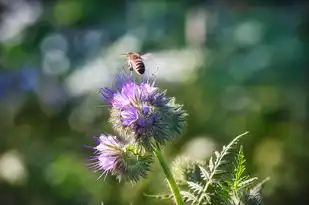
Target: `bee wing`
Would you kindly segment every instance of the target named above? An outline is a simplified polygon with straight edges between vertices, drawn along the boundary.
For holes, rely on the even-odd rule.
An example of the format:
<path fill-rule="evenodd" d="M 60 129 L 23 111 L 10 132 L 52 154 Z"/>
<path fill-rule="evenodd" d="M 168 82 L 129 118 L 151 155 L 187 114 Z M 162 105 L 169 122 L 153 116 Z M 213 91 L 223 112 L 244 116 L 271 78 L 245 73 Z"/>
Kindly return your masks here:
<path fill-rule="evenodd" d="M 142 55 L 141 56 L 141 57 L 144 63 L 145 67 L 145 75 L 142 76 L 143 79 L 147 82 L 154 82 L 156 78 L 156 74 L 157 74 L 159 68 L 158 63 L 158 59 L 156 54 L 152 53 L 146 53 Z"/>
<path fill-rule="evenodd" d="M 147 73 L 151 75 L 158 66 L 157 67 L 156 56 L 152 53 L 146 53 L 142 55 L 141 56 L 141 57 L 145 65 Z"/>
<path fill-rule="evenodd" d="M 142 55 L 141 54 L 141 58 L 144 60 L 148 60 L 154 57 L 155 56 L 151 53 L 146 53 Z"/>

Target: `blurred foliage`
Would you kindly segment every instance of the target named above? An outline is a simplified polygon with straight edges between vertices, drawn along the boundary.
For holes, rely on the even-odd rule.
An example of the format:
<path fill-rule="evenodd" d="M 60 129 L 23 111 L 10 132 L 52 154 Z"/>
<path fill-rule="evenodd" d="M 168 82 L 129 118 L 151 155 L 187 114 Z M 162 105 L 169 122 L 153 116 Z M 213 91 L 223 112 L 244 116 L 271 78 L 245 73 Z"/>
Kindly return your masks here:
<path fill-rule="evenodd" d="M 143 193 L 156 193 L 165 192 L 166 184 L 160 169 L 156 164 L 148 178 L 133 186 L 129 184 L 119 184 L 111 177 L 97 181 L 98 174 L 85 169 L 89 153 L 82 145 L 93 143 L 91 137 L 100 133 L 112 131 L 107 122 L 107 108 L 97 108 L 101 103 L 96 90 L 109 83 L 113 71 L 121 71 L 125 60 L 117 57 L 123 52 L 134 50 L 138 52 L 153 52 L 167 58 L 162 63 L 168 66 L 160 66 L 157 82 L 160 87 L 167 88 L 169 95 L 173 95 L 184 104 L 190 115 L 186 135 L 165 149 L 166 156 L 171 160 L 184 153 L 196 156 L 205 149 L 206 159 L 214 148 L 227 143 L 234 136 L 247 130 L 251 133 L 243 139 L 244 151 L 251 174 L 260 178 L 271 177 L 264 190 L 265 204 L 309 204 L 309 173 L 308 126 L 309 122 L 308 61 L 308 45 L 309 29 L 308 3 L 301 1 L 204 1 L 200 0 L 160 1 L 127 0 L 111 1 L 89 0 L 14 0 L 0 2 L 0 131 L 0 204 L 9 205 L 21 204 L 26 205 L 81 204 L 85 205 L 110 204 L 170 204 L 145 197 Z M 195 139 L 203 139 L 204 148 L 189 148 Z"/>

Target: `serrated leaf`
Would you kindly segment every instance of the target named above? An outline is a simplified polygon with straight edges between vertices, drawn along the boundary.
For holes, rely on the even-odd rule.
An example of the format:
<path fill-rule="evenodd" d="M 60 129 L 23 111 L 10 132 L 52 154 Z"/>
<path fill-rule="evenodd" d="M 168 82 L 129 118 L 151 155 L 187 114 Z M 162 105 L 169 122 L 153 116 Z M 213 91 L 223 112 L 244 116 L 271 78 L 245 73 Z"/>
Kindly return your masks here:
<path fill-rule="evenodd" d="M 256 180 L 259 178 L 255 177 L 252 177 L 254 178 L 251 178 L 247 180 L 243 181 L 240 183 L 239 183 L 238 187 L 239 189 L 244 188 L 250 185 Z"/>
<path fill-rule="evenodd" d="M 215 161 L 215 163 L 213 163 L 212 158 L 209 160 L 209 165 L 210 173 L 208 173 L 209 177 L 208 176 L 208 181 L 205 180 L 206 182 L 203 188 L 204 193 L 203 194 L 207 193 L 208 189 L 208 188 L 214 181 L 212 178 L 217 175 L 220 174 L 225 173 L 218 169 L 226 162 L 222 160 L 224 159 L 224 157 L 229 154 L 229 150 L 236 144 L 241 137 L 248 133 L 249 132 L 246 132 L 234 138 L 227 146 L 223 146 L 223 148 L 220 155 L 219 153 L 219 155 L 215 153 L 216 156 L 218 156 Z M 200 204 L 203 200 L 203 195 L 201 194 L 198 198 L 198 200 Z"/>
<path fill-rule="evenodd" d="M 215 173 L 216 175 L 226 173 L 228 171 L 224 170 L 217 169 L 216 171 L 215 169 Z"/>
<path fill-rule="evenodd" d="M 250 189 L 250 193 L 259 192 L 263 185 L 269 180 L 270 180 L 270 177 L 265 178 L 262 182 L 261 182 L 256 185 L 252 188 Z"/>
<path fill-rule="evenodd" d="M 196 202 L 197 200 L 197 198 L 191 193 L 187 191 L 180 191 L 180 193 L 183 197 L 186 202 Z"/>
<path fill-rule="evenodd" d="M 216 159 L 220 158 L 220 153 L 217 151 L 215 151 L 215 153 Z"/>
<path fill-rule="evenodd" d="M 207 167 L 202 166 L 198 165 L 200 169 L 200 175 L 202 179 L 202 183 L 195 183 L 189 180 L 187 183 L 189 191 L 183 191 L 181 192 L 186 202 L 190 202 L 190 201 L 199 205 L 204 204 L 209 204 L 212 200 L 212 198 L 216 199 L 217 192 L 215 191 L 212 196 L 208 193 L 209 189 L 213 190 L 220 189 L 218 184 L 222 178 L 221 177 L 222 174 L 226 173 L 226 170 L 221 169 L 221 167 L 229 162 L 225 160 L 225 156 L 229 154 L 234 145 L 237 144 L 238 140 L 248 132 L 246 132 L 234 138 L 228 145 L 224 145 L 221 152 L 215 151 L 213 156 L 209 159 Z M 228 187 L 232 186 L 232 182 L 226 185 L 222 185 L 221 190 L 225 187 L 223 193 L 221 193 L 225 195 L 224 199 L 227 199 L 229 195 L 229 191 Z M 235 171 L 239 176 L 239 179 L 242 179 L 241 175 L 243 168 L 241 167 Z"/>
<path fill-rule="evenodd" d="M 220 166 L 225 165 L 231 163 L 229 161 L 222 159 L 220 162 Z"/>
<path fill-rule="evenodd" d="M 192 182 L 188 181 L 190 182 L 187 182 L 187 183 L 189 187 L 193 192 L 193 193 L 200 194 L 203 192 L 203 188 L 200 184 Z"/>
<path fill-rule="evenodd" d="M 204 181 L 208 181 L 210 176 L 209 175 L 209 174 L 205 168 L 199 165 L 199 166 L 201 173 L 201 177 L 202 177 Z"/>
<path fill-rule="evenodd" d="M 202 194 L 201 195 L 201 196 L 199 200 L 199 204 L 200 203 L 204 204 L 204 203 L 201 202 L 207 202 L 205 204 L 209 203 L 210 203 L 210 197 L 208 193 L 204 193 Z"/>
<path fill-rule="evenodd" d="M 211 157 L 209 160 L 209 164 L 208 167 L 209 165 L 209 170 L 211 170 L 211 172 L 214 168 L 213 158 Z"/>

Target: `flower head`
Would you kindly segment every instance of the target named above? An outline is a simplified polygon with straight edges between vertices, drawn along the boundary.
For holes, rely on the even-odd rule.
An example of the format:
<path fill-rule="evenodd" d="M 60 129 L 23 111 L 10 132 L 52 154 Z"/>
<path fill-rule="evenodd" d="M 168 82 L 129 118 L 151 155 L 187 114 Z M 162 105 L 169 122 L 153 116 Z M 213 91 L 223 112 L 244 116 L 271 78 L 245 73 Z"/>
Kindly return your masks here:
<path fill-rule="evenodd" d="M 132 145 L 124 143 L 114 136 L 106 135 L 102 134 L 101 136 L 97 138 L 98 145 L 91 148 L 95 150 L 94 155 L 90 158 L 95 161 L 92 163 L 92 167 L 97 171 L 102 171 L 102 175 L 109 173 L 116 176 L 120 180 L 130 180 L 137 181 L 141 177 L 145 176 L 149 170 L 149 166 L 151 162 L 151 157 L 144 153 L 146 152 L 137 151 Z"/>
<path fill-rule="evenodd" d="M 151 143 L 152 139 L 161 144 L 169 140 L 182 133 L 185 123 L 186 114 L 181 105 L 175 103 L 175 99 L 166 96 L 166 92 L 161 90 L 152 83 L 145 82 L 137 83 L 130 77 L 123 74 L 116 77 L 116 88 L 114 89 L 105 88 L 101 90 L 102 97 L 109 103 L 112 105 L 110 121 L 117 132 L 127 140 L 133 141 L 133 142 L 146 148 L 151 148 Z"/>

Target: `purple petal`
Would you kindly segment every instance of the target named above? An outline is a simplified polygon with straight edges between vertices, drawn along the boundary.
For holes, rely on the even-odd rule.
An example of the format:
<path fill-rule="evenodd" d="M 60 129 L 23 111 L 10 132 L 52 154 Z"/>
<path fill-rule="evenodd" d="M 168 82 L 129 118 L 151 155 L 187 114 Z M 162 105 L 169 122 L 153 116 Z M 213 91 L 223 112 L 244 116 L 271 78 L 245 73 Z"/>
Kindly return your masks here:
<path fill-rule="evenodd" d="M 129 98 L 125 96 L 120 94 L 121 93 L 118 93 L 114 95 L 113 101 L 112 103 L 113 107 L 120 108 L 122 108 L 130 104 L 130 100 Z"/>
<path fill-rule="evenodd" d="M 115 92 L 108 88 L 102 88 L 104 89 L 100 89 L 99 93 L 100 92 L 103 99 L 110 103 L 111 101 L 112 103 L 114 93 Z"/>
<path fill-rule="evenodd" d="M 138 115 L 137 111 L 134 107 L 130 107 L 132 108 L 129 108 L 121 112 L 122 122 L 124 126 L 128 126 L 135 122 L 138 119 Z"/>
<path fill-rule="evenodd" d="M 135 92 L 136 88 L 138 88 L 138 86 L 136 84 L 132 83 L 128 83 L 126 84 L 122 87 L 121 94 L 127 97 L 128 98 L 132 98 Z"/>
<path fill-rule="evenodd" d="M 117 158 L 115 157 L 107 157 L 102 155 L 98 157 L 100 167 L 102 167 L 100 168 L 107 171 L 111 169 L 112 169 Z"/>
<path fill-rule="evenodd" d="M 118 74 L 120 75 L 116 75 L 115 80 L 116 89 L 119 91 L 121 91 L 124 85 L 126 84 L 133 83 L 133 79 L 129 76 L 124 74 Z"/>
<path fill-rule="evenodd" d="M 151 85 L 146 83 L 142 83 L 140 86 L 141 89 L 146 92 L 150 94 L 151 93 L 155 91 L 157 89 L 155 87 L 151 86 Z"/>

